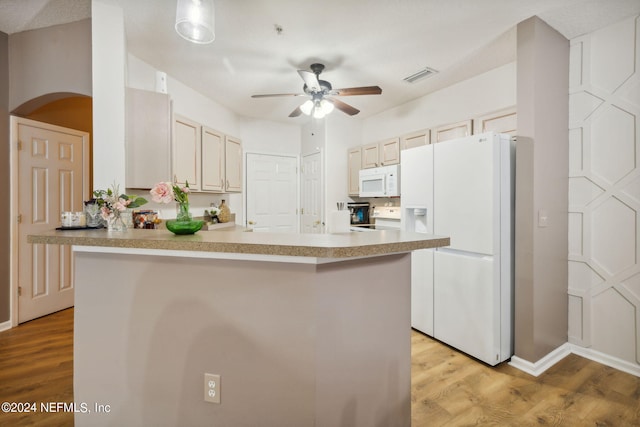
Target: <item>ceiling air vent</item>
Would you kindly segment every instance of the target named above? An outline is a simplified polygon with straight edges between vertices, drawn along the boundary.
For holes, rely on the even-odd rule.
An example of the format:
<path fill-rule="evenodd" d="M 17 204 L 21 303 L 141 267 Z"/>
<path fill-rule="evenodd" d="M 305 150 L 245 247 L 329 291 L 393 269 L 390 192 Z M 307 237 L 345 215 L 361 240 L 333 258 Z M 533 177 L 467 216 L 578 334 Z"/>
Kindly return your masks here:
<path fill-rule="evenodd" d="M 434 69 L 427 67 L 424 68 L 415 73 L 409 76 L 404 78 L 403 80 L 409 83 L 413 83 L 422 79 L 426 78 L 435 74 L 439 72 L 438 71 Z"/>

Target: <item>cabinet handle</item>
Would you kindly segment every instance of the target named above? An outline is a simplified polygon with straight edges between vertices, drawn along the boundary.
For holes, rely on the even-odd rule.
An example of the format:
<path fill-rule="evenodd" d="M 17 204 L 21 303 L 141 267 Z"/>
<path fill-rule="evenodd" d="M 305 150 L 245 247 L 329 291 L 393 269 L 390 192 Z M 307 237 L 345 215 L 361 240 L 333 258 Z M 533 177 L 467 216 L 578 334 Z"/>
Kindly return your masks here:
<path fill-rule="evenodd" d="M 253 221 L 252 221 L 248 221 L 249 226 L 250 225 L 254 225 L 258 223 Z"/>
<path fill-rule="evenodd" d="M 221 177 L 220 182 L 220 186 L 222 190 L 224 187 L 224 181 Z"/>
<path fill-rule="evenodd" d="M 230 181 L 226 180 L 226 187 L 228 190 L 229 186 L 229 182 Z"/>

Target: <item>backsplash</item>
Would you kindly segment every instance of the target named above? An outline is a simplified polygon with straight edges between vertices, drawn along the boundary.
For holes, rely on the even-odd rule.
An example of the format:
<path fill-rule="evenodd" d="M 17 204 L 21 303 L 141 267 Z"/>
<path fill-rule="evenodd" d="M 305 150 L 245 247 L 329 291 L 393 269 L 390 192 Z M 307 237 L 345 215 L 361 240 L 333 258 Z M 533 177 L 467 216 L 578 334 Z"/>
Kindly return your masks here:
<path fill-rule="evenodd" d="M 372 198 L 350 197 L 351 201 L 356 202 L 368 202 L 371 207 L 380 206 L 395 206 L 400 207 L 401 203 L 401 197 L 385 198 Z"/>

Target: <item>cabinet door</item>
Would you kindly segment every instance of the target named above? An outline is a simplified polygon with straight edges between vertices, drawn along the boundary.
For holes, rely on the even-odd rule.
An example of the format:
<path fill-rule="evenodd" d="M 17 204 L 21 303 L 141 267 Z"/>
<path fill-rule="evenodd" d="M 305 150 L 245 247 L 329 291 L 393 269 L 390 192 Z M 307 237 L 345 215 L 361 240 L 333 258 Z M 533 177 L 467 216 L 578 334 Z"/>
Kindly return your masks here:
<path fill-rule="evenodd" d="M 429 128 L 424 130 L 420 131 L 403 136 L 401 140 L 401 150 L 408 149 L 430 144 L 430 132 Z"/>
<path fill-rule="evenodd" d="M 187 181 L 190 188 L 195 191 L 200 190 L 201 162 L 201 128 L 199 124 L 185 118 L 176 115 L 174 121 L 173 160 L 173 180 L 180 185 L 184 185 Z"/>
<path fill-rule="evenodd" d="M 374 144 L 369 144 L 362 147 L 362 168 L 364 169 L 371 168 L 379 166 L 379 143 L 372 143 Z"/>
<path fill-rule="evenodd" d="M 226 192 L 242 192 L 242 150 L 241 141 L 235 137 L 225 136 L 225 174 L 226 172 L 225 188 Z"/>
<path fill-rule="evenodd" d="M 516 136 L 517 126 L 517 116 L 515 107 L 496 112 L 474 119 L 473 128 L 474 134 L 478 134 L 492 131 L 498 133 L 508 134 L 512 136 Z"/>
<path fill-rule="evenodd" d="M 398 164 L 400 163 L 400 143 L 399 138 L 393 138 L 379 143 L 379 154 L 380 164 L 383 166 Z"/>
<path fill-rule="evenodd" d="M 360 147 L 349 149 L 348 154 L 348 175 L 349 179 L 348 186 L 348 194 L 357 196 L 359 193 L 359 171 L 361 170 L 362 160 L 362 152 Z"/>
<path fill-rule="evenodd" d="M 157 182 L 166 181 L 171 178 L 171 103 L 168 95 L 149 91 L 127 88 L 126 93 L 126 157 L 125 161 L 126 169 L 126 180 L 125 184 L 127 188 L 148 189 L 153 187 Z"/>
<path fill-rule="evenodd" d="M 221 133 L 206 127 L 202 127 L 202 143 L 201 147 L 202 153 L 202 184 L 201 186 L 203 191 L 211 191 L 222 192 L 225 188 L 225 136 Z"/>
<path fill-rule="evenodd" d="M 455 139 L 467 136 L 472 135 L 472 120 L 467 120 L 465 121 L 459 122 L 439 127 L 434 130 L 434 142 L 440 142 L 448 140 Z"/>

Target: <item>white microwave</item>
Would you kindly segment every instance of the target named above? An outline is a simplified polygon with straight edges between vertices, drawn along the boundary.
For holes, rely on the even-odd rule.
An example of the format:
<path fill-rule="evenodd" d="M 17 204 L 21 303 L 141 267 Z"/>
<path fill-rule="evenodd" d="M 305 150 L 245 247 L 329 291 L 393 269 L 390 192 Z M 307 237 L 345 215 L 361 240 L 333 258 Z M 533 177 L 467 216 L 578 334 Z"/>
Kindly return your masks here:
<path fill-rule="evenodd" d="M 400 196 L 400 165 L 393 165 L 359 170 L 359 197 L 393 197 Z"/>

